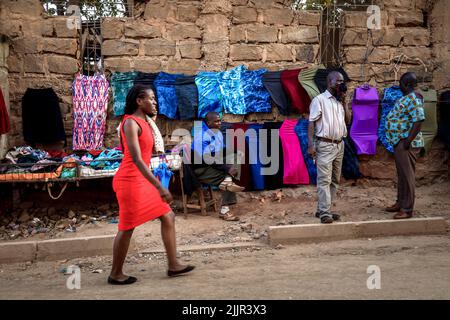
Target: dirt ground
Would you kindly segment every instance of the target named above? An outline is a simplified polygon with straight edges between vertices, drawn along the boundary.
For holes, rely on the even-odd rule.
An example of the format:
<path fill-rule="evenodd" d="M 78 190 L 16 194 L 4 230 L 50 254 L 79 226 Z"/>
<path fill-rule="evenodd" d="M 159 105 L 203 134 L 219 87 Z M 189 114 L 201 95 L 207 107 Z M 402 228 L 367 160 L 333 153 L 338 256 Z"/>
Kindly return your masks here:
<path fill-rule="evenodd" d="M 166 275 L 166 262 L 164 254 L 136 254 L 128 257 L 124 272 L 138 277 L 138 283 L 124 287 L 107 285 L 106 280 L 111 264 L 110 256 L 50 262 L 24 263 L 0 265 L 0 299 L 173 299 L 177 300 L 230 299 L 280 299 L 284 300 L 307 299 L 450 299 L 450 236 L 422 236 L 418 237 L 400 237 L 373 239 L 364 239 L 286 246 L 278 249 L 267 246 L 260 248 L 236 249 L 219 251 L 184 252 L 180 258 L 183 262 L 195 265 L 196 269 L 189 275 L 170 279 Z M 71 276 L 64 274 L 64 269 L 71 265 L 77 265 L 81 268 L 80 289 L 69 290 L 66 285 Z M 367 282 L 373 271 L 368 266 L 379 266 L 380 289 L 368 289 Z"/>
<path fill-rule="evenodd" d="M 240 222 L 225 222 L 212 212 L 207 216 L 202 216 L 198 213 L 193 212 L 185 216 L 181 212 L 176 215 L 178 245 L 194 245 L 215 244 L 252 241 L 266 243 L 268 226 L 278 225 L 319 223 L 318 219 L 314 217 L 316 206 L 316 191 L 314 186 L 302 186 L 295 188 L 287 188 L 280 190 L 257 192 L 246 192 L 238 195 L 238 204 L 232 207 L 233 213 L 240 217 Z M 392 204 L 395 199 L 396 190 L 394 184 L 381 186 L 375 180 L 360 180 L 356 186 L 349 183 L 342 186 L 333 210 L 341 214 L 341 221 L 363 221 L 389 219 L 393 216 L 384 212 L 383 208 Z M 416 191 L 416 210 L 415 217 L 434 217 L 439 216 L 450 220 L 450 181 L 442 182 L 418 187 Z M 68 232 L 60 230 L 53 230 L 53 232 L 36 234 L 16 241 L 74 237 L 115 234 L 117 230 L 117 224 L 110 224 L 107 219 L 102 221 L 93 221 L 79 218 L 81 213 L 73 209 L 79 222 L 76 227 L 76 232 Z M 134 238 L 139 250 L 162 248 L 160 233 L 160 222 L 156 220 L 138 227 L 135 231 Z"/>

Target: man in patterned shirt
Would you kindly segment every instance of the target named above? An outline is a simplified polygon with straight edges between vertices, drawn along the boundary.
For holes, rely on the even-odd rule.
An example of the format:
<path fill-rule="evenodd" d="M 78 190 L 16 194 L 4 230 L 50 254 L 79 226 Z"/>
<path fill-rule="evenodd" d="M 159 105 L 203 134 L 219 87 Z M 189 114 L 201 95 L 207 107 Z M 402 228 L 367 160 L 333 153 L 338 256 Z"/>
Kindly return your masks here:
<path fill-rule="evenodd" d="M 393 218 L 396 219 L 406 219 L 412 217 L 415 197 L 415 166 L 418 150 L 424 146 L 424 141 L 420 131 L 421 125 L 425 118 L 423 107 L 423 100 L 422 96 L 414 91 L 417 86 L 417 79 L 414 73 L 409 72 L 402 75 L 400 79 L 400 87 L 404 95 L 402 98 L 397 101 L 394 107 L 389 113 L 386 118 L 386 137 L 389 143 L 394 146 L 394 154 L 398 179 L 397 202 L 392 206 L 385 209 L 389 212 L 397 212 Z"/>

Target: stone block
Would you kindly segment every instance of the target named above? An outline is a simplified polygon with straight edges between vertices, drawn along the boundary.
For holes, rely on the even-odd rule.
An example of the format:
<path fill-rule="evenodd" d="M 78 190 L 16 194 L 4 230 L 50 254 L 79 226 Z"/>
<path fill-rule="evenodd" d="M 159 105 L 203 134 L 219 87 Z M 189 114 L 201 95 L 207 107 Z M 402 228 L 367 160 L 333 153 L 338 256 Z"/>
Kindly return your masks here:
<path fill-rule="evenodd" d="M 180 51 L 181 57 L 184 58 L 200 59 L 202 56 L 202 46 L 200 41 L 196 41 L 188 40 L 187 41 L 183 41 L 178 44 L 178 47 Z"/>
<path fill-rule="evenodd" d="M 350 47 L 346 52 L 346 56 L 347 62 L 352 63 L 384 63 L 388 64 L 390 56 L 390 49 L 386 47 L 380 48 L 381 47 L 375 48 L 368 47 L 370 48 L 362 47 Z M 364 60 L 367 59 L 367 61 Z"/>
<path fill-rule="evenodd" d="M 34 261 L 36 258 L 37 243 L 34 241 L 25 241 L 23 242 L 14 242 L 0 243 L 0 264 L 7 263 L 13 263 L 30 261 Z"/>
<path fill-rule="evenodd" d="M 158 39 L 160 38 L 157 39 L 145 40 L 142 42 L 144 47 L 145 55 L 150 56 L 158 56 L 162 55 L 171 56 L 175 55 L 175 42 L 164 39 Z"/>
<path fill-rule="evenodd" d="M 342 44 L 351 46 L 358 45 L 367 45 L 368 37 L 367 29 L 346 29 L 342 40 Z"/>
<path fill-rule="evenodd" d="M 227 66 L 228 58 L 230 51 L 230 47 L 228 42 L 219 42 L 215 43 L 207 43 L 202 45 L 203 56 L 201 68 L 202 70 L 215 71 L 221 71 L 225 70 Z"/>
<path fill-rule="evenodd" d="M 5 5 L 6 7 L 11 13 L 16 14 L 33 17 L 38 17 L 42 15 L 44 10 L 43 11 L 43 7 L 40 2 L 32 0 L 16 0 L 12 1 L 8 1 Z"/>
<path fill-rule="evenodd" d="M 178 25 L 174 25 L 167 28 L 167 38 L 170 40 L 183 40 L 188 38 L 192 38 L 201 39 L 202 36 L 201 31 L 196 25 L 188 25 L 176 24 Z"/>
<path fill-rule="evenodd" d="M 102 44 L 102 54 L 105 56 L 112 56 L 137 55 L 139 51 L 139 41 L 130 39 L 125 39 L 121 40 L 105 40 Z"/>
<path fill-rule="evenodd" d="M 203 43 L 214 43 L 218 41 L 229 41 L 229 32 L 228 28 L 230 21 L 226 16 L 217 14 L 212 14 L 210 15 L 202 16 L 197 20 L 197 25 L 201 27 L 203 31 Z"/>
<path fill-rule="evenodd" d="M 147 3 L 144 14 L 144 19 L 148 20 L 165 21 L 175 22 L 176 20 L 177 12 L 176 5 L 165 1 L 156 3 L 153 0 Z"/>
<path fill-rule="evenodd" d="M 247 33 L 247 40 L 253 42 L 276 42 L 278 38 L 278 28 L 274 26 L 268 26 L 257 24 L 253 25 L 249 25 L 246 29 Z"/>
<path fill-rule="evenodd" d="M 294 24 L 305 25 L 315 26 L 319 26 L 320 24 L 321 15 L 320 12 L 312 12 L 304 10 L 298 10 L 300 11 L 296 11 L 294 18 Z"/>
<path fill-rule="evenodd" d="M 292 23 L 294 15 L 293 10 L 292 10 L 288 8 L 270 8 L 263 11 L 264 21 L 265 24 L 272 25 L 289 25 Z"/>
<path fill-rule="evenodd" d="M 48 56 L 47 59 L 49 70 L 49 71 L 53 73 L 66 74 L 75 74 L 79 69 L 79 60 L 73 58 L 62 56 Z"/>
<path fill-rule="evenodd" d="M 281 38 L 281 43 L 318 43 L 319 41 L 318 29 L 316 27 L 308 26 L 300 27 L 287 27 L 282 29 Z"/>
<path fill-rule="evenodd" d="M 43 51 L 46 52 L 76 56 L 78 48 L 78 43 L 77 39 L 70 39 L 48 38 L 44 38 L 44 44 Z"/>
<path fill-rule="evenodd" d="M 266 60 L 269 61 L 292 61 L 294 56 L 293 48 L 289 45 L 281 44 L 272 44 L 265 47 L 267 51 L 267 55 Z"/>
<path fill-rule="evenodd" d="M 230 1 L 228 0 L 203 0 L 202 2 L 203 8 L 201 13 L 204 14 L 212 14 L 217 13 L 230 14 L 232 11 L 232 5 Z"/>
<path fill-rule="evenodd" d="M 295 46 L 296 58 L 297 61 L 301 61 L 309 63 L 313 63 L 316 56 L 318 48 L 316 50 L 313 45 L 298 45 L 300 46 Z"/>
<path fill-rule="evenodd" d="M 166 72 L 173 73 L 195 74 L 197 73 L 200 68 L 200 64 L 201 64 L 200 60 L 194 59 L 183 59 L 179 61 L 175 60 L 177 59 L 170 58 L 165 68 Z"/>
<path fill-rule="evenodd" d="M 73 22 L 72 18 L 68 17 L 55 17 L 53 21 L 54 25 L 54 29 L 56 33 L 56 36 L 60 38 L 77 38 L 79 35 L 79 31 L 81 31 L 74 27 L 73 26 Z"/>
<path fill-rule="evenodd" d="M 113 72 L 126 72 L 131 71 L 131 62 L 129 58 L 106 58 L 104 61 L 104 66 L 105 70 L 109 70 Z"/>
<path fill-rule="evenodd" d="M 42 55 L 37 55 L 31 54 L 33 55 L 25 55 L 24 58 L 23 68 L 25 73 L 45 73 L 44 60 Z"/>
<path fill-rule="evenodd" d="M 240 6 L 238 7 L 234 7 L 233 9 L 232 20 L 233 24 L 239 24 L 255 22 L 257 21 L 257 16 L 258 16 L 257 12 L 255 8 L 251 8 L 244 6 Z"/>
<path fill-rule="evenodd" d="M 19 73 L 23 72 L 23 62 L 21 58 L 18 57 L 20 56 L 14 55 L 9 55 L 7 59 L 7 64 L 8 72 L 12 73 L 15 72 Z"/>
<path fill-rule="evenodd" d="M 390 11 L 390 19 L 394 21 L 395 26 L 400 27 L 422 26 L 423 24 L 423 15 L 422 11 L 416 11 L 408 10 L 406 11 Z"/>
<path fill-rule="evenodd" d="M 125 26 L 125 37 L 136 38 L 151 38 L 160 37 L 161 35 L 161 31 L 160 27 L 150 25 L 144 22 L 140 21 L 141 22 L 134 22 L 126 23 Z"/>
<path fill-rule="evenodd" d="M 42 52 L 43 46 L 43 38 L 41 37 L 33 37 L 24 36 L 26 37 L 18 38 L 12 40 L 12 49 L 15 53 L 20 54 L 29 54 Z"/>
<path fill-rule="evenodd" d="M 431 37 L 430 32 L 428 29 L 424 28 L 405 28 L 404 32 L 403 33 L 403 44 L 406 46 L 429 46 L 430 44 Z"/>
<path fill-rule="evenodd" d="M 246 26 L 244 25 L 240 25 L 238 26 L 232 26 L 230 29 L 230 43 L 246 42 Z"/>
<path fill-rule="evenodd" d="M 109 39 L 119 39 L 123 36 L 124 32 L 125 21 L 124 19 L 114 18 L 105 18 L 102 20 L 101 27 L 101 33 L 104 40 Z"/>
<path fill-rule="evenodd" d="M 263 50 L 261 46 L 253 45 L 240 44 L 238 45 L 231 45 L 230 48 L 230 59 L 235 60 L 261 60 L 262 58 Z"/>
<path fill-rule="evenodd" d="M 198 19 L 199 15 L 199 8 L 195 6 L 191 5 L 181 5 L 177 7 L 177 20 L 183 22 L 194 22 Z"/>
<path fill-rule="evenodd" d="M 399 46 L 403 36 L 401 31 L 397 28 L 383 28 L 379 30 L 373 30 L 372 34 L 373 36 L 373 45 L 376 46 L 392 46 L 397 47 Z"/>

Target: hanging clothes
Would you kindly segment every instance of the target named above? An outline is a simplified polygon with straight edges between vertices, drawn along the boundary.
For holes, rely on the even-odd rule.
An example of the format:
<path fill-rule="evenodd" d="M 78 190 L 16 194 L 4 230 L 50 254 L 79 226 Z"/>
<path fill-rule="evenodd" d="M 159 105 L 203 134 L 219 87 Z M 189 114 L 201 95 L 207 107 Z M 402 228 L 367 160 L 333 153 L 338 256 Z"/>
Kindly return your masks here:
<path fill-rule="evenodd" d="M 166 163 L 161 163 L 157 168 L 153 170 L 153 174 L 159 179 L 163 187 L 167 189 L 169 188 L 170 180 L 173 175 L 173 173 L 168 167 Z"/>
<path fill-rule="evenodd" d="M 272 160 L 267 164 L 263 167 L 267 168 L 275 169 L 275 173 L 271 175 L 266 174 L 264 177 L 265 179 L 265 188 L 269 190 L 277 189 L 283 187 L 284 165 L 283 151 L 279 131 L 282 125 L 282 122 L 265 122 L 263 125 L 263 129 L 267 130 L 267 139 L 266 143 L 267 147 L 267 156 Z M 272 139 L 278 142 L 278 148 L 272 145 Z M 276 148 L 272 153 L 272 147 Z"/>
<path fill-rule="evenodd" d="M 253 190 L 264 190 L 265 185 L 264 182 L 264 175 L 262 175 L 261 169 L 263 168 L 260 157 L 260 131 L 264 126 L 261 124 L 250 124 L 246 133 L 246 141 L 249 147 L 249 156 L 251 173 L 253 185 Z"/>
<path fill-rule="evenodd" d="M 28 88 L 25 93 L 22 99 L 22 119 L 24 139 L 27 143 L 32 145 L 36 143 L 54 143 L 62 141 L 66 142 L 66 137 L 60 109 L 58 97 L 52 88 L 40 89 L 34 89 Z"/>
<path fill-rule="evenodd" d="M 309 184 L 309 175 L 302 154 L 298 138 L 295 132 L 295 127 L 298 121 L 299 120 L 294 119 L 283 120 L 283 123 L 280 129 L 280 137 L 282 144 L 284 163 L 284 169 L 283 184 Z"/>
<path fill-rule="evenodd" d="M 291 107 L 291 111 L 295 113 L 301 114 L 309 112 L 309 107 L 311 100 L 305 90 L 300 84 L 298 80 L 301 69 L 295 69 L 293 70 L 286 70 L 281 73 L 281 82 L 284 89 L 290 101 Z"/>
<path fill-rule="evenodd" d="M 197 87 L 195 83 L 195 76 L 181 76 L 176 79 L 175 84 L 175 88 L 178 104 L 178 109 L 180 120 L 190 120 L 195 118 L 197 114 L 198 104 L 198 94 Z"/>
<path fill-rule="evenodd" d="M 239 136 L 235 135 L 234 140 L 235 152 L 240 152 L 241 154 L 245 154 L 245 158 L 241 160 L 244 162 L 241 166 L 241 171 L 240 180 L 236 182 L 239 185 L 246 188 L 247 192 L 248 191 L 253 189 L 252 176 L 252 172 L 250 164 L 250 156 L 249 145 L 244 137 L 242 137 L 244 142 L 244 146 L 238 146 L 238 137 Z M 249 127 L 249 123 L 233 123 L 230 128 L 236 131 L 237 130 L 241 129 L 245 133 Z M 224 140 L 226 144 L 227 138 L 225 135 Z"/>
<path fill-rule="evenodd" d="M 299 81 L 301 85 L 307 93 L 311 101 L 312 100 L 321 93 L 315 82 L 314 79 L 318 70 L 324 69 L 326 68 L 322 65 L 318 65 L 320 66 L 316 66 L 304 69 L 299 73 L 298 80 Z"/>
<path fill-rule="evenodd" d="M 137 72 L 114 72 L 111 77 L 111 85 L 113 96 L 113 110 L 115 116 L 120 116 L 124 114 L 125 110 L 126 101 L 126 97 L 129 91 L 134 85 L 134 81 L 137 75 Z"/>
<path fill-rule="evenodd" d="M 357 156 L 355 147 L 352 141 L 349 137 L 344 137 L 344 154 L 342 168 L 342 174 L 345 179 L 349 180 L 353 180 L 362 177 L 362 175 L 359 169 L 359 161 Z"/>
<path fill-rule="evenodd" d="M 265 69 L 261 69 L 257 70 L 246 70 L 243 74 L 242 78 L 244 95 L 244 99 L 246 107 L 246 113 L 267 113 L 271 112 L 270 94 L 264 86 L 263 81 L 263 77 L 267 70 Z"/>
<path fill-rule="evenodd" d="M 327 81 L 328 74 L 333 71 L 337 71 L 341 73 L 344 77 L 344 81 L 347 82 L 351 80 L 345 70 L 341 67 L 337 68 L 318 69 L 315 75 L 314 76 L 314 82 L 316 86 L 320 93 L 322 93 L 326 91 L 328 86 Z"/>
<path fill-rule="evenodd" d="M 179 119 L 178 104 L 176 93 L 175 84 L 176 79 L 183 74 L 171 74 L 163 72 L 160 72 L 154 82 L 154 85 L 157 93 L 158 107 L 158 113 L 166 116 L 171 119 Z"/>
<path fill-rule="evenodd" d="M 103 144 L 109 97 L 108 93 L 109 89 L 109 83 L 104 75 L 86 76 L 78 74 L 72 85 L 73 113 L 74 120 L 73 135 L 73 150 L 94 150 L 103 148 Z"/>
<path fill-rule="evenodd" d="M 241 115 L 245 115 L 247 112 L 245 102 L 245 98 L 244 89 L 242 83 L 242 78 L 245 71 L 245 66 L 239 66 L 228 71 L 220 72 L 218 75 L 219 84 L 221 92 L 222 97 L 221 102 L 225 113 L 232 114 Z"/>
<path fill-rule="evenodd" d="M 440 99 L 439 109 L 440 113 L 439 120 L 438 133 L 440 137 L 446 145 L 450 151 L 450 90 L 442 93 Z"/>
<path fill-rule="evenodd" d="M 378 122 L 378 111 L 379 99 L 377 89 L 368 85 L 364 85 L 355 89 L 352 105 L 353 119 L 350 131 L 350 135 L 356 147 L 357 154 L 375 155 L 376 153 Z"/>
<path fill-rule="evenodd" d="M 276 105 L 281 115 L 289 115 L 291 108 L 289 100 L 287 97 L 282 85 L 281 78 L 282 71 L 272 72 L 268 71 L 263 74 L 263 83 L 266 89 L 269 93 L 272 99 Z"/>
<path fill-rule="evenodd" d="M 208 112 L 213 111 L 222 114 L 222 106 L 221 102 L 222 98 L 222 94 L 220 88 L 217 72 L 199 72 L 195 78 L 195 82 L 197 87 L 198 93 L 198 118 L 204 118 Z"/>
<path fill-rule="evenodd" d="M 309 119 L 299 119 L 295 127 L 295 131 L 299 140 L 300 145 L 302 153 L 308 172 L 310 179 L 310 184 L 317 184 L 317 168 L 314 162 L 314 159 L 309 156 L 308 151 L 308 133 Z"/>
<path fill-rule="evenodd" d="M 134 85 L 139 84 L 147 86 L 149 86 L 154 92 L 156 95 L 156 91 L 154 86 L 154 82 L 157 77 L 159 73 L 149 73 L 137 72 L 136 76 L 134 80 Z"/>
<path fill-rule="evenodd" d="M 431 149 L 432 143 L 437 134 L 438 127 L 437 120 L 437 91 L 428 88 L 424 88 L 419 91 L 423 98 L 423 107 L 425 114 L 425 119 L 421 126 L 421 130 L 424 141 L 424 150 L 427 154 Z"/>
<path fill-rule="evenodd" d="M 384 89 L 382 104 L 382 108 L 379 126 L 378 129 L 378 139 L 387 150 L 392 153 L 395 151 L 392 145 L 390 145 L 386 137 L 386 118 L 389 113 L 394 107 L 397 100 L 404 96 L 399 86 L 395 85 L 388 88 Z"/>
<path fill-rule="evenodd" d="M 4 134 L 10 131 L 10 122 L 6 105 L 3 94 L 1 88 L 0 89 L 0 135 Z"/>

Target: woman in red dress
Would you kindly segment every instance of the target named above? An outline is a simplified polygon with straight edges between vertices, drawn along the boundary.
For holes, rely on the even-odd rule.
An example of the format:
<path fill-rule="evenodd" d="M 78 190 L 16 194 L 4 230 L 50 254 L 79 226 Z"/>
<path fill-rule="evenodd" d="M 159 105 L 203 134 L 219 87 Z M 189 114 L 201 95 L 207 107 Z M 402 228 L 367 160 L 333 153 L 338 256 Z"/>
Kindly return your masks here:
<path fill-rule="evenodd" d="M 168 259 L 168 276 L 175 276 L 192 271 L 195 267 L 181 265 L 176 256 L 175 216 L 168 204 L 172 201 L 172 196 L 168 190 L 163 187 L 156 177 L 152 173 L 149 167 L 154 141 L 153 134 L 151 128 L 146 120 L 146 115 L 151 117 L 157 115 L 155 94 L 150 87 L 142 85 L 135 85 L 129 92 L 126 98 L 125 115 L 120 129 L 124 155 L 120 167 L 113 180 L 113 188 L 116 193 L 119 205 L 119 230 L 115 238 L 113 252 L 113 262 L 112 269 L 108 278 L 108 284 L 130 284 L 136 282 L 137 278 L 124 275 L 122 269 L 127 253 L 134 228 L 146 222 L 157 218 L 161 219 L 161 232 Z"/>

